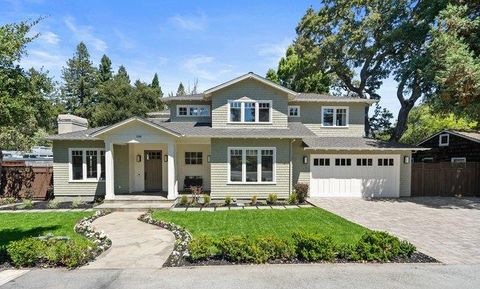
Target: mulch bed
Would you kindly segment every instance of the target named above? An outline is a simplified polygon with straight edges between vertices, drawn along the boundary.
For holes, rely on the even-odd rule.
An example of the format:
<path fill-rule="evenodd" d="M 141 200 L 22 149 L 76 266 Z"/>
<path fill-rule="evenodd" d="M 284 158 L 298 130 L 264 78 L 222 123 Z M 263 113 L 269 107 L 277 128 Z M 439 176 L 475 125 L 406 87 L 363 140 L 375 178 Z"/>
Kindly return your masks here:
<path fill-rule="evenodd" d="M 230 207 L 268 207 L 295 205 L 308 205 L 308 202 L 296 204 L 289 204 L 285 202 L 278 202 L 274 204 L 269 204 L 265 202 L 260 202 L 260 201 L 255 204 L 247 203 L 237 203 L 233 203 L 229 205 L 225 205 L 224 203 L 216 203 L 212 202 L 212 203 L 205 205 L 200 203 L 196 204 L 192 204 L 190 203 L 186 205 L 179 204 L 179 203 L 175 204 L 174 208 L 209 208 Z"/>
<path fill-rule="evenodd" d="M 31 208 L 23 208 L 23 204 L 22 203 L 18 203 L 12 206 L 4 207 L 0 208 L 0 211 L 5 211 L 20 210 L 24 211 L 33 210 L 39 210 L 66 209 L 90 209 L 99 204 L 92 202 L 87 202 L 79 204 L 76 208 L 72 208 L 72 203 L 71 201 L 65 202 L 60 202 L 58 203 L 58 207 L 54 208 L 49 208 L 48 205 L 49 201 L 34 201 Z"/>

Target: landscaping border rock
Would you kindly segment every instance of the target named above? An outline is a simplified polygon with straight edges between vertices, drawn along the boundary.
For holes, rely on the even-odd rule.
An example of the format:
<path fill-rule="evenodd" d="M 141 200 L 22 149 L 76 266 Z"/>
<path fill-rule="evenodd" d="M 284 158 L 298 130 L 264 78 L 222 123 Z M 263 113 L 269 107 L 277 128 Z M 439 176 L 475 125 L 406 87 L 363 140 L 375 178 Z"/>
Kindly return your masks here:
<path fill-rule="evenodd" d="M 175 267 L 184 265 L 184 260 L 189 257 L 188 243 L 192 240 L 192 235 L 185 229 L 173 223 L 171 223 L 153 219 L 150 213 L 146 213 L 141 215 L 138 219 L 143 222 L 154 225 L 166 229 L 170 231 L 174 234 L 176 240 L 173 251 L 164 264 L 165 267 Z"/>
<path fill-rule="evenodd" d="M 111 213 L 112 212 L 104 210 L 100 210 L 95 212 L 91 217 L 85 217 L 78 222 L 77 223 L 74 228 L 75 232 L 79 233 L 96 244 L 96 248 L 92 248 L 90 253 L 92 254 L 92 259 L 88 262 L 92 261 L 102 253 L 109 249 L 111 247 L 112 243 L 106 234 L 102 231 L 96 231 L 93 226 L 93 221 L 99 218 Z"/>

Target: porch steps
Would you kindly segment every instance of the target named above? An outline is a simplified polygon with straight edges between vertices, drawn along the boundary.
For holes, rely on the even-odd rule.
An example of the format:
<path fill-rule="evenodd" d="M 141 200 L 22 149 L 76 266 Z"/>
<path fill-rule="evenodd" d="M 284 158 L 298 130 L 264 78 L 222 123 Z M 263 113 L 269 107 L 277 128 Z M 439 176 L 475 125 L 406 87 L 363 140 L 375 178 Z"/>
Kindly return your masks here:
<path fill-rule="evenodd" d="M 175 201 L 169 200 L 162 196 L 142 195 L 116 195 L 114 200 L 105 200 L 103 204 L 95 207 L 95 209 L 106 209 L 114 211 L 145 211 L 153 209 L 154 210 L 168 210 L 174 205 Z"/>

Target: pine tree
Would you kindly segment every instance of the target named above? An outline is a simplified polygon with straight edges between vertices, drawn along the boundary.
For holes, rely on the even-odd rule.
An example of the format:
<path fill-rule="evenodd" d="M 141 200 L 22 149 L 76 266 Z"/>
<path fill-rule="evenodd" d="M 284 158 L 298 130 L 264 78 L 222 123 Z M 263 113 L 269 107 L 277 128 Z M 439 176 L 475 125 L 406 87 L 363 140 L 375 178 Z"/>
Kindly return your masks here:
<path fill-rule="evenodd" d="M 91 113 L 91 111 L 96 102 L 96 69 L 93 67 L 87 47 L 83 42 L 80 42 L 76 48 L 76 51 L 73 57 L 67 61 L 67 66 L 62 69 L 62 76 L 64 83 L 61 88 L 62 97 L 66 103 L 66 107 L 68 112 L 84 117 L 89 118 Z"/>
<path fill-rule="evenodd" d="M 160 86 L 158 77 L 157 73 L 155 73 L 151 83 L 151 87 L 154 88 L 159 88 Z"/>
<path fill-rule="evenodd" d="M 185 89 L 184 86 L 182 82 L 181 81 L 178 87 L 176 96 L 177 95 L 178 96 L 182 96 L 186 95 Z"/>
<path fill-rule="evenodd" d="M 113 75 L 112 67 L 112 63 L 110 59 L 107 55 L 104 54 L 101 59 L 101 62 L 99 66 L 99 78 L 100 82 L 105 82 L 111 79 L 112 79 Z"/>
<path fill-rule="evenodd" d="M 118 70 L 117 75 L 117 76 L 125 79 L 130 83 L 130 79 L 125 67 L 122 65 L 121 65 Z"/>

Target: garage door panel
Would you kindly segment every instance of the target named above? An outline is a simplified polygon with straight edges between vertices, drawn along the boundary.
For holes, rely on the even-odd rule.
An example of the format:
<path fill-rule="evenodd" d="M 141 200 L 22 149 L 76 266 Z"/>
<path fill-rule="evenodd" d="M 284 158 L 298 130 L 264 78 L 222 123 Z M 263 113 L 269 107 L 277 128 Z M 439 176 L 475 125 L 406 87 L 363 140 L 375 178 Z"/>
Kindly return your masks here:
<path fill-rule="evenodd" d="M 399 167 L 400 155 L 383 155 L 379 156 L 363 155 L 311 155 L 311 170 L 310 193 L 312 197 L 399 197 L 399 180 L 400 174 Z M 369 163 L 368 159 L 372 159 L 371 166 L 365 165 L 357 165 L 357 159 L 367 159 L 367 163 Z M 346 165 L 347 161 L 337 162 L 345 165 L 336 165 L 335 159 L 350 159 L 350 166 Z M 317 165 L 321 163 L 325 164 L 327 162 L 314 161 L 315 158 L 322 159 L 330 159 L 330 165 Z M 390 165 L 390 159 L 393 159 L 393 165 Z M 379 158 L 382 165 L 379 167 Z"/>

